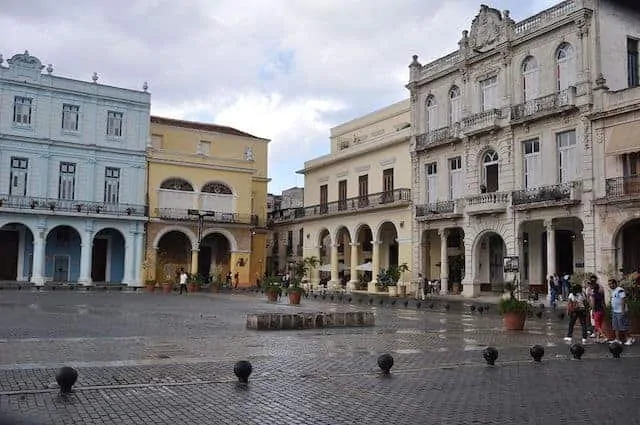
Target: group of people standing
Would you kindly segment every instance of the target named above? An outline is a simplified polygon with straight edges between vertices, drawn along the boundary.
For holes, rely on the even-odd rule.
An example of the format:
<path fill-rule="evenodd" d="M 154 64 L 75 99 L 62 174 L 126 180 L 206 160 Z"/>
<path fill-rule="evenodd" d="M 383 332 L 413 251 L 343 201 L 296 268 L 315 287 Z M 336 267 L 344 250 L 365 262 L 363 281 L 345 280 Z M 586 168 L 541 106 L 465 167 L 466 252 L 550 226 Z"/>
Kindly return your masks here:
<path fill-rule="evenodd" d="M 582 333 L 582 344 L 587 343 L 589 337 L 595 338 L 597 342 L 622 342 L 626 345 L 631 345 L 636 341 L 629 335 L 630 325 L 626 303 L 626 294 L 624 288 L 614 279 L 609 279 L 608 284 L 611 291 L 610 295 L 611 307 L 611 327 L 615 334 L 615 340 L 610 340 L 605 334 L 602 328 L 606 313 L 605 292 L 599 283 L 596 276 L 592 275 L 585 283 L 585 288 L 578 284 L 571 287 L 567 298 L 567 311 L 569 318 L 569 328 L 565 340 L 570 343 L 573 339 L 573 332 L 576 322 L 580 322 Z M 552 305 L 554 301 L 554 293 L 550 294 Z"/>

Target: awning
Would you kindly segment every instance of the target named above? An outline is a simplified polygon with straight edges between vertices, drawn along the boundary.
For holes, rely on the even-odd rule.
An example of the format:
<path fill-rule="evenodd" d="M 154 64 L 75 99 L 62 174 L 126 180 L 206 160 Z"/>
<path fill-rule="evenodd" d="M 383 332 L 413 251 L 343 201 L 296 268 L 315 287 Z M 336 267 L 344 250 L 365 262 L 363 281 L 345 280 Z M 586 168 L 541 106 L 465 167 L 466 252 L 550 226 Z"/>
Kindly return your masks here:
<path fill-rule="evenodd" d="M 640 123 L 636 121 L 617 125 L 605 129 L 605 155 L 618 155 L 640 151 Z"/>
<path fill-rule="evenodd" d="M 371 262 L 367 262 L 357 266 L 356 269 L 360 271 L 372 271 L 372 264 Z"/>
<path fill-rule="evenodd" d="M 331 264 L 326 264 L 319 267 L 318 266 L 318 271 L 323 272 L 330 272 L 331 270 Z"/>

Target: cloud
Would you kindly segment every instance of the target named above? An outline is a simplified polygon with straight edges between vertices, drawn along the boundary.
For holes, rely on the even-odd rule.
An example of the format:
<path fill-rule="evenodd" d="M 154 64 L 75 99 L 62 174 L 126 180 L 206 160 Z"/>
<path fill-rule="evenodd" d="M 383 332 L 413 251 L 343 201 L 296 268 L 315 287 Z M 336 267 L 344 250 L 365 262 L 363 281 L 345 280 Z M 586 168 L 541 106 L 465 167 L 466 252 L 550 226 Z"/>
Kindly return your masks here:
<path fill-rule="evenodd" d="M 27 49 L 46 63 L 53 63 L 56 74 L 86 80 L 97 70 L 101 83 L 139 89 L 148 80 L 152 97 L 152 113 L 178 118 L 209 121 L 232 126 L 272 140 L 270 152 L 271 191 L 277 191 L 302 181 L 293 174 L 308 159 L 328 152 L 330 127 L 400 100 L 408 95 L 405 89 L 411 55 L 418 53 L 423 64 L 455 50 L 462 30 L 468 28 L 479 7 L 479 2 L 468 0 L 348 0 L 245 0 L 241 2 L 229 0 L 193 0 L 182 2 L 167 0 L 120 0 L 83 2 L 81 8 L 73 0 L 32 0 L 26 8 L 23 0 L 4 0 L 0 13 L 5 58 Z M 548 0 L 525 2 L 510 12 L 515 19 L 525 17 L 555 2 Z M 514 6 L 512 0 L 497 0 L 491 5 L 500 9 Z"/>

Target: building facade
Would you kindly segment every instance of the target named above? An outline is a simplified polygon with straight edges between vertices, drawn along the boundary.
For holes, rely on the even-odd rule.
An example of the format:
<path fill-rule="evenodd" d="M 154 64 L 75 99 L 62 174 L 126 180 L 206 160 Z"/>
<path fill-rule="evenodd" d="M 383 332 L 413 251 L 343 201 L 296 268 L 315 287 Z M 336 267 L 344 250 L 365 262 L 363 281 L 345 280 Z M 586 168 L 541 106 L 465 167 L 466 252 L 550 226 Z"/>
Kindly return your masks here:
<path fill-rule="evenodd" d="M 266 269 L 267 166 L 268 141 L 230 127 L 151 116 L 151 141 L 148 151 L 148 195 L 150 216 L 147 228 L 145 274 L 145 279 L 162 283 L 175 281 L 177 272 L 182 268 L 205 279 L 218 278 L 230 272 L 238 277 L 240 286 L 251 285 Z"/>
<path fill-rule="evenodd" d="M 612 208 L 609 201 L 601 201 L 602 207 L 596 207 L 598 197 L 607 197 L 604 177 L 632 176 L 628 163 L 631 146 L 605 160 L 601 146 L 593 142 L 592 116 L 603 122 L 632 94 L 612 94 L 627 87 L 628 72 L 637 72 L 637 64 L 628 66 L 628 53 L 639 36 L 640 20 L 638 14 L 608 1 L 568 0 L 517 23 L 508 14 L 483 5 L 468 31 L 464 31 L 457 51 L 423 66 L 415 55 L 410 67 L 410 81 L 407 87 L 411 91 L 413 196 L 415 220 L 413 234 L 415 271 L 422 271 L 428 278 L 441 280 L 441 293 L 459 291 L 469 297 L 502 290 L 505 281 L 515 278 L 522 288 L 546 291 L 546 276 L 600 271 L 606 256 L 616 251 L 616 238 L 600 236 L 596 208 Z M 519 257 L 518 272 L 506 273 L 504 265 L 508 257 Z"/>
<path fill-rule="evenodd" d="M 334 287 L 343 283 L 350 289 L 367 289 L 374 292 L 378 273 L 382 268 L 405 263 L 411 267 L 411 173 L 409 152 L 410 124 L 410 105 L 408 99 L 331 129 L 331 149 L 329 154 L 306 162 L 303 170 L 298 172 L 305 175 L 304 207 L 284 210 L 274 220 L 296 220 L 302 224 L 303 248 L 304 257 L 316 256 L 321 263 L 311 281 L 316 284 L 322 279 Z"/>
<path fill-rule="evenodd" d="M 283 191 L 280 195 L 270 195 L 274 201 L 271 202 L 272 208 L 268 208 L 268 224 L 270 231 L 270 235 L 267 241 L 267 251 L 268 261 L 267 274 L 272 275 L 281 275 L 289 271 L 292 264 L 303 259 L 304 235 L 304 227 L 300 220 L 295 219 L 294 211 L 304 209 L 304 188 L 294 187 Z"/>
<path fill-rule="evenodd" d="M 14 55 L 4 66 L 0 59 L 0 280 L 29 281 L 39 286 L 49 281 L 79 283 L 105 282 L 141 285 L 140 267 L 142 262 L 144 225 L 146 218 L 145 202 L 146 170 L 145 149 L 149 127 L 150 94 L 145 91 L 135 91 L 98 84 L 98 75 L 94 73 L 92 82 L 74 80 L 54 75 L 52 65 L 44 66 L 39 59 L 27 53 Z"/>

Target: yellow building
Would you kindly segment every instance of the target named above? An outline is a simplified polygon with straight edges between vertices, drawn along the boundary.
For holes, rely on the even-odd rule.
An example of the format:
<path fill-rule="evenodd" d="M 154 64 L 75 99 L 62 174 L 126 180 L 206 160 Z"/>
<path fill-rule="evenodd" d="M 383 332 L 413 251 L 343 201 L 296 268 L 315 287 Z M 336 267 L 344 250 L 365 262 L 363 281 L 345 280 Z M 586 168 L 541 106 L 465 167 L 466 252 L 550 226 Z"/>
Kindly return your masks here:
<path fill-rule="evenodd" d="M 148 187 L 149 221 L 146 236 L 146 259 L 144 264 L 146 279 L 160 283 L 175 282 L 177 272 L 182 268 L 193 274 L 198 274 L 206 278 L 224 276 L 229 272 L 238 276 L 240 287 L 255 284 L 256 278 L 264 273 L 266 248 L 266 216 L 268 140 L 229 127 L 151 116 L 151 144 L 148 149 Z"/>
<path fill-rule="evenodd" d="M 304 169 L 298 172 L 305 175 L 304 196 L 304 207 L 291 211 L 281 211 L 271 215 L 276 225 L 279 221 L 283 225 L 292 220 L 302 223 L 303 229 L 304 256 L 317 256 L 322 262 L 313 279 L 315 284 L 321 279 L 329 280 L 331 286 L 346 284 L 347 288 L 375 291 L 378 271 L 389 266 L 406 263 L 412 271 L 412 214 L 411 207 L 410 108 L 408 99 L 331 129 L 331 152 L 327 155 L 305 162 Z M 411 272 L 401 277 L 401 284 L 411 282 Z"/>

